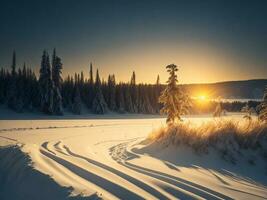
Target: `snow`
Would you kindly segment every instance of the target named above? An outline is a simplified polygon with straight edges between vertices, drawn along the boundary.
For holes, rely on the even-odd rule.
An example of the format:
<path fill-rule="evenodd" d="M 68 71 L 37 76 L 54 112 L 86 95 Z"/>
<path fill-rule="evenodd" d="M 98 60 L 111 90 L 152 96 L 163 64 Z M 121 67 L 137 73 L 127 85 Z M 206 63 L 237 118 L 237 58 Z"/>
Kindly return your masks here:
<path fill-rule="evenodd" d="M 83 115 L 73 120 L 70 115 L 62 119 L 46 118 L 37 114 L 28 115 L 13 114 L 13 119 L 0 120 L 0 173 L 6 175 L 1 177 L 0 199 L 11 199 L 14 195 L 15 199 L 35 199 L 38 194 L 40 199 L 63 199 L 70 195 L 74 198 L 88 197 L 110 199 L 267 199 L 267 176 L 266 166 L 259 162 L 253 165 L 243 161 L 234 165 L 223 160 L 214 153 L 198 156 L 190 148 L 182 146 L 164 148 L 157 146 L 148 149 L 142 142 L 150 132 L 159 128 L 165 123 L 165 119 L 157 116 L 145 115 L 118 115 L 110 114 L 105 116 L 93 115 Z M 184 119 L 199 123 L 208 120 L 214 120 L 207 114 L 206 116 L 188 116 Z M 240 114 L 235 114 L 226 117 L 235 118 L 240 118 Z M 15 148 L 9 146 L 15 144 L 19 146 Z M 40 188 L 48 192 L 44 195 Z M 22 115 L 27 119 L 18 119 Z"/>

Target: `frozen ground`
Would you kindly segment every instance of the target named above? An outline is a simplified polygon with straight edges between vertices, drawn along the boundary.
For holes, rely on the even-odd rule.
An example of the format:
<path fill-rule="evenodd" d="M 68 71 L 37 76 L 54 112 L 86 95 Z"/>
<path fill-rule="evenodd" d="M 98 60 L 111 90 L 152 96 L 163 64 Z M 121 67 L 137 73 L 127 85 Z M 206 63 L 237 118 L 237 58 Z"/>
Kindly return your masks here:
<path fill-rule="evenodd" d="M 0 120 L 0 127 L 0 176 L 0 199 L 61 199 L 70 198 L 79 199 L 85 197 L 111 199 L 267 199 L 267 182 L 266 167 L 259 163 L 251 165 L 244 161 L 234 165 L 222 160 L 214 154 L 202 156 L 195 155 L 191 150 L 184 147 L 169 147 L 164 149 L 157 147 L 147 149 L 139 143 L 145 139 L 150 132 L 164 124 L 164 118 L 149 118 L 145 116 L 138 116 L 144 119 L 133 119 L 137 116 L 132 119 L 113 119 L 111 114 L 108 119 L 52 119 L 34 120 L 33 116 L 26 118 L 29 120 Z M 195 116 L 186 118 L 197 123 L 208 120 L 213 120 L 208 116 Z M 232 118 L 240 118 L 239 114 L 228 116 Z M 18 147 L 7 147 L 16 143 Z M 115 118 L 128 117 L 123 115 Z"/>

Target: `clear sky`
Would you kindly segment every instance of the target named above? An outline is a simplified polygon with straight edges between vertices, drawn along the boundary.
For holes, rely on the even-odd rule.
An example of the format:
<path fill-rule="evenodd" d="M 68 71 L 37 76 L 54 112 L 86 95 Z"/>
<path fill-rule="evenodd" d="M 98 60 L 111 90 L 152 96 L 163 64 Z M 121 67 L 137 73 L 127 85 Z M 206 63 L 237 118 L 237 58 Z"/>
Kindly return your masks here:
<path fill-rule="evenodd" d="M 36 1 L 26 0 L 9 1 L 1 0 L 0 11 L 0 67 L 10 67 L 12 51 L 16 49 L 18 64 L 21 66 L 25 60 L 27 65 L 38 71 L 43 49 L 47 49 L 51 55 L 53 47 L 57 48 L 58 55 L 62 58 L 64 66 L 63 74 L 78 72 L 82 70 L 88 75 L 89 62 L 93 62 L 94 69 L 99 68 L 101 77 L 106 78 L 109 73 L 115 73 L 117 81 L 128 81 L 134 69 L 137 75 L 137 82 L 155 83 L 157 74 L 160 74 L 161 82 L 166 82 L 167 74 L 164 67 L 168 64 L 174 63 L 180 66 L 179 79 L 181 83 L 197 83 L 259 78 L 267 78 L 267 1 L 227 0 L 196 1 L 140 0 L 107 1 L 71 0 L 56 0 Z"/>

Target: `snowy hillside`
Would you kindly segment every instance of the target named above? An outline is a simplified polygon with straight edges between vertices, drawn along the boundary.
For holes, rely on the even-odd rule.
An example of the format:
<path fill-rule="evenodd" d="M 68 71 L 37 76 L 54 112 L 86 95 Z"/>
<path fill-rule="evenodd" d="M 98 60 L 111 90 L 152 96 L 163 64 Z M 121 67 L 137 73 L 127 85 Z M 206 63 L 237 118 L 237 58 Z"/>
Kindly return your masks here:
<path fill-rule="evenodd" d="M 0 199 L 65 199 L 70 195 L 74 200 L 89 196 L 93 199 L 101 198 L 106 199 L 267 199 L 267 182 L 266 167 L 260 161 L 256 161 L 254 165 L 244 160 L 234 164 L 224 160 L 214 152 L 203 155 L 198 155 L 188 147 L 182 146 L 175 147 L 147 146 L 144 142 L 148 134 L 162 126 L 166 121 L 162 118 L 146 118 L 142 119 L 64 119 L 20 120 L 0 120 Z M 212 119 L 207 116 L 197 116 L 185 119 L 198 123 Z M 228 118 L 239 118 L 239 114 Z M 10 147 L 10 145 L 17 145 L 17 147 Z"/>

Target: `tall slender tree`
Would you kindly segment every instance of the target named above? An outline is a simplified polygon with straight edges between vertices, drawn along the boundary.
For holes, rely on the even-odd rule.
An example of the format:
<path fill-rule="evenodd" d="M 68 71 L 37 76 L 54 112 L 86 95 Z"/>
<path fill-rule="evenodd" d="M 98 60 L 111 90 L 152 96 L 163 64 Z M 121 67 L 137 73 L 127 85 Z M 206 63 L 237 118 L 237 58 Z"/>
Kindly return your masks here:
<path fill-rule="evenodd" d="M 156 85 L 158 85 L 156 86 L 160 85 L 160 77 L 161 76 L 157 75 Z"/>
<path fill-rule="evenodd" d="M 178 80 L 177 81 L 177 76 L 176 74 L 178 70 L 177 66 L 175 64 L 171 64 L 167 66 L 166 67 L 168 73 L 169 71 L 169 78 L 167 82 L 167 86 L 163 92 L 162 93 L 159 99 L 159 102 L 163 104 L 163 108 L 161 109 L 161 113 L 166 114 L 167 114 L 167 118 L 166 122 L 169 124 L 173 124 L 174 123 L 178 120 L 179 121 L 181 121 L 181 115 L 187 113 L 190 105 L 188 96 L 182 91 L 180 87 L 177 86 Z"/>
<path fill-rule="evenodd" d="M 14 75 L 16 74 L 16 53 L 17 52 L 13 51 L 12 61 L 11 70 L 11 74 Z"/>
<path fill-rule="evenodd" d="M 63 80 L 61 76 L 63 66 L 61 60 L 56 54 L 56 50 L 55 48 L 53 52 L 52 65 L 52 80 L 54 84 L 53 101 L 53 111 L 55 114 L 62 115 L 63 113 L 63 108 L 61 91 L 62 83 Z"/>
<path fill-rule="evenodd" d="M 90 65 L 89 77 L 88 84 L 88 92 L 87 90 L 88 95 L 87 106 L 90 108 L 92 108 L 93 101 L 95 94 L 94 80 L 93 75 L 93 66 L 91 62 Z"/>
<path fill-rule="evenodd" d="M 45 50 L 43 53 L 41 64 L 39 80 L 40 93 L 41 97 L 40 96 L 41 104 L 41 110 L 46 113 L 51 114 L 53 113 L 53 87 L 54 87 L 52 78 L 50 62 L 48 53 Z"/>
<path fill-rule="evenodd" d="M 131 98 L 132 102 L 133 112 L 137 113 L 138 111 L 138 91 L 136 85 L 136 76 L 135 71 L 133 71 L 130 82 L 130 88 Z"/>
<path fill-rule="evenodd" d="M 116 86 L 115 75 L 113 74 L 114 75 L 109 75 L 108 80 L 108 106 L 110 110 L 115 111 L 116 109 Z"/>
<path fill-rule="evenodd" d="M 102 93 L 101 87 L 101 83 L 99 74 L 98 69 L 96 74 L 95 89 L 96 92 L 95 95 L 93 102 L 92 109 L 94 113 L 99 114 L 103 114 L 107 112 L 108 110 L 108 108 Z"/>

